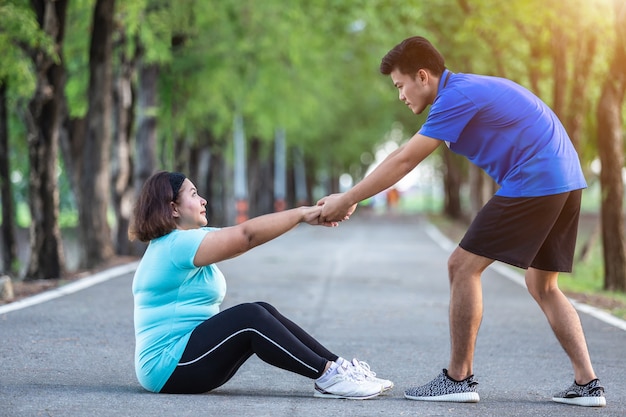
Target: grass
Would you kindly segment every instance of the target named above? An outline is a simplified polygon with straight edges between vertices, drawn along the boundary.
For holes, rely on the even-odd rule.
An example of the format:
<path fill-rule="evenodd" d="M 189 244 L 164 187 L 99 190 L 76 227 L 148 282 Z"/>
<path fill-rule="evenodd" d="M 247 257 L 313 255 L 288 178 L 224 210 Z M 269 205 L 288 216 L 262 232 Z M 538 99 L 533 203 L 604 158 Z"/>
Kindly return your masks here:
<path fill-rule="evenodd" d="M 604 290 L 604 273 L 602 248 L 600 242 L 595 242 L 592 246 L 590 253 L 585 260 L 577 259 L 572 274 L 561 274 L 559 281 L 560 287 L 566 292 L 576 298 L 604 309 L 610 312 L 617 317 L 626 320 L 626 293 Z M 579 247 L 583 243 L 579 241 Z"/>

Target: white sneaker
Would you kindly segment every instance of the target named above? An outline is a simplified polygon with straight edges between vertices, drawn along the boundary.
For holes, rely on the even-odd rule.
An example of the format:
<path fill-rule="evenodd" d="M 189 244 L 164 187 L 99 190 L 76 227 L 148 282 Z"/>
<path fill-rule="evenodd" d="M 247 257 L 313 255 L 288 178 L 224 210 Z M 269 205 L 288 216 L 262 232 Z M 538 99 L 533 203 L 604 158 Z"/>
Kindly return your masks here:
<path fill-rule="evenodd" d="M 363 361 L 359 361 L 358 359 L 354 358 L 350 364 L 353 369 L 364 376 L 365 380 L 377 383 L 382 386 L 382 392 L 388 391 L 394 387 L 394 383 L 392 381 L 376 377 L 376 373 L 370 369 L 369 364 Z"/>
<path fill-rule="evenodd" d="M 315 386 L 314 396 L 321 398 L 352 399 L 368 399 L 377 396 L 381 393 L 381 384 L 366 380 L 361 374 L 355 372 L 351 367 L 345 368 L 337 365 L 336 372 L 325 381 L 321 382 L 316 380 Z"/>

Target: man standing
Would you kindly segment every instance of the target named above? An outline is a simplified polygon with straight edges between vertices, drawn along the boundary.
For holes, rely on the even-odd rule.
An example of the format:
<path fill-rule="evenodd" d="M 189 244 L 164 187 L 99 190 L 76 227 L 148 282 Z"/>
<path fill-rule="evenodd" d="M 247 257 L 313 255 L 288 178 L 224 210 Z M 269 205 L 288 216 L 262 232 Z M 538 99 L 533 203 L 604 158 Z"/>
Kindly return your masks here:
<path fill-rule="evenodd" d="M 473 370 L 474 349 L 483 311 L 481 273 L 496 260 L 526 269 L 525 278 L 528 290 L 545 314 L 556 336 L 572 363 L 575 381 L 571 386 L 553 396 L 553 401 L 582 406 L 605 406 L 604 389 L 594 373 L 578 313 L 557 286 L 559 272 L 571 272 L 576 240 L 582 190 L 586 185 L 577 154 L 563 126 L 549 107 L 527 89 L 507 79 L 469 74 L 455 74 L 446 69 L 443 56 L 424 37 L 410 37 L 396 46 L 381 60 L 380 72 L 391 77 L 400 98 L 417 115 L 431 105 L 426 122 L 410 140 L 391 154 L 369 175 L 347 192 L 324 197 L 318 204 L 324 204 L 321 219 L 325 221 L 339 221 L 349 218 L 359 202 L 394 185 L 444 142 L 454 152 L 464 156 L 491 176 L 500 188 L 477 215 L 462 240 L 449 258 L 451 358 L 448 367 L 429 383 L 405 390 L 407 399 L 430 401 L 479 402 Z"/>

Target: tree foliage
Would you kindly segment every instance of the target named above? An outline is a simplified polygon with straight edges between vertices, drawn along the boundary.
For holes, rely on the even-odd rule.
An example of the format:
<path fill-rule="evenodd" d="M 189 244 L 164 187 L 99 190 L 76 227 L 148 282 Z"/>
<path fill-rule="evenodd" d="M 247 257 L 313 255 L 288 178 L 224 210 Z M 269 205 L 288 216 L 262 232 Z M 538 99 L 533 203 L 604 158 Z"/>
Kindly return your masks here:
<path fill-rule="evenodd" d="M 368 153 L 385 140 L 396 125 L 409 137 L 425 119 L 412 115 L 400 104 L 390 80 L 377 72 L 381 57 L 403 38 L 418 34 L 428 37 L 444 54 L 448 67 L 454 72 L 473 72 L 508 77 L 528 87 L 553 107 L 570 133 L 591 181 L 590 162 L 598 157 L 597 120 L 595 113 L 616 33 L 611 0 L 509 0 L 437 0 L 426 2 L 399 0 L 293 0 L 287 5 L 283 0 L 222 0 L 218 1 L 116 0 L 112 58 L 113 86 L 102 93 L 113 95 L 113 139 L 110 159 L 115 223 L 124 229 L 132 196 L 148 171 L 160 168 L 185 170 L 195 177 L 210 197 L 213 214 L 232 212 L 232 196 L 233 120 L 240 114 L 248 141 L 248 159 L 256 197 L 268 194 L 272 189 L 273 149 L 276 131 L 284 131 L 289 155 L 303 152 L 310 200 L 313 188 L 330 178 L 322 192 L 336 190 L 338 175 L 348 172 L 357 180 L 365 173 Z M 54 42 L 38 28 L 28 1 L 0 0 L 0 50 L 6 58 L 0 66 L 0 80 L 8 79 L 8 95 L 14 127 L 10 133 L 11 153 L 26 145 L 19 127 L 25 98 L 33 93 L 36 79 L 26 51 L 35 46 L 54 55 Z M 62 137 L 73 137 L 90 110 L 90 94 L 90 46 L 95 36 L 93 18 L 96 0 L 75 0 L 69 3 L 62 57 L 67 75 L 65 91 L 66 111 Z M 458 194 L 469 180 L 473 196 L 493 187 L 489 182 L 479 185 L 480 175 L 469 175 L 466 164 L 450 169 L 459 183 L 448 188 Z M 84 157 L 64 151 L 64 166 L 67 172 Z M 289 157 L 289 171 L 294 172 L 303 168 L 296 158 Z M 122 250 L 123 231 L 118 229 L 116 250 Z M 25 163 L 21 161 L 12 170 L 26 172 Z M 74 194 L 78 194 L 76 179 L 72 179 Z M 457 194 L 449 201 L 463 202 Z M 85 237 L 94 225 L 86 224 Z M 251 204 L 259 210 L 268 210 L 259 204 Z M 122 103 L 130 103 L 122 112 Z"/>

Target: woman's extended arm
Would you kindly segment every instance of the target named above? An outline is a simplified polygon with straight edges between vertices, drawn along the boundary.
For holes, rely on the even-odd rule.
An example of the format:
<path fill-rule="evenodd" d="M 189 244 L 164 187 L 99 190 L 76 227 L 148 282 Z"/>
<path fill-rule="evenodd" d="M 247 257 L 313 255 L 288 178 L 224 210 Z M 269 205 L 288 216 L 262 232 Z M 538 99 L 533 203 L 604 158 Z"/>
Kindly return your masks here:
<path fill-rule="evenodd" d="M 338 223 L 324 223 L 320 221 L 321 205 L 311 207 L 301 207 L 256 217 L 235 226 L 224 228 L 218 231 L 207 233 L 200 245 L 194 258 L 194 265 L 199 266 L 204 266 L 238 256 L 255 247 L 271 240 L 287 232 L 300 223 L 304 222 L 314 225 L 336 226 Z"/>

